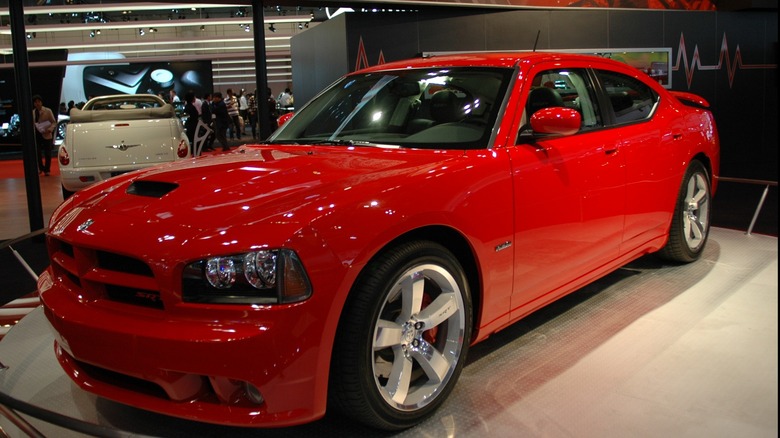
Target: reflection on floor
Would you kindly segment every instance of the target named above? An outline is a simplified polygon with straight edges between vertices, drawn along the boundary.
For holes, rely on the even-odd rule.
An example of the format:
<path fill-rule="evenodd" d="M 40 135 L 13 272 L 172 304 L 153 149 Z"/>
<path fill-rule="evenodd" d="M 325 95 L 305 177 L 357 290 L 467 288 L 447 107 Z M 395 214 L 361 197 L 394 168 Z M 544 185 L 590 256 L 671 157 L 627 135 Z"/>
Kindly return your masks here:
<path fill-rule="evenodd" d="M 778 433 L 778 238 L 714 227 L 702 261 L 686 265 L 666 265 L 649 255 L 507 328 L 472 349 L 462 376 L 449 400 L 432 418 L 415 428 L 396 435 L 404 437 L 683 437 L 776 437 Z M 0 343 L 0 362 L 9 367 L 0 373 L 0 390 L 13 397 L 68 416 L 138 434 L 172 437 L 223 437 L 376 436 L 373 432 L 331 415 L 310 425 L 261 431 L 217 426 L 175 419 L 124 406 L 90 395 L 77 387 L 63 374 L 54 357 L 51 334 L 40 308 L 23 319 Z M 46 436 L 82 436 L 33 419 L 34 426 Z M 0 419 L 0 426 L 16 437 L 16 429 Z"/>

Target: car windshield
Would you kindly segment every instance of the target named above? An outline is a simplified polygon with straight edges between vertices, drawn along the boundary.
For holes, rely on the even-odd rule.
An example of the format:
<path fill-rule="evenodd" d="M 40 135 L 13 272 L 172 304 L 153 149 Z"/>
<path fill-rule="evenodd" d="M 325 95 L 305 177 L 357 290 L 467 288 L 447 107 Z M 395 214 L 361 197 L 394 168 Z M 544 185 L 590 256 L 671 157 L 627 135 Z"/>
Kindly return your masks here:
<path fill-rule="evenodd" d="M 473 149 L 486 148 L 513 71 L 506 68 L 431 68 L 397 70 L 348 76 L 332 86 L 308 104 L 269 139 L 270 143 L 369 145 L 389 147 L 407 147 L 449 149 Z"/>

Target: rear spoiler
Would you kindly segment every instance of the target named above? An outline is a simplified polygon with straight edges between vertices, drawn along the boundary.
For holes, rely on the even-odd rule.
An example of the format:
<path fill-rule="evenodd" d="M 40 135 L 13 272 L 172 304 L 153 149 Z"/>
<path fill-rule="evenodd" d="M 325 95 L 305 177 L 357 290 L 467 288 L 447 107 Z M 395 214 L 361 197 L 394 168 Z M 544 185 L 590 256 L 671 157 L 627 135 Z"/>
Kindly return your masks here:
<path fill-rule="evenodd" d="M 709 109 L 710 106 L 707 100 L 695 94 L 691 93 L 678 91 L 674 91 L 670 90 L 670 93 L 684 104 L 690 106 L 703 109 Z"/>

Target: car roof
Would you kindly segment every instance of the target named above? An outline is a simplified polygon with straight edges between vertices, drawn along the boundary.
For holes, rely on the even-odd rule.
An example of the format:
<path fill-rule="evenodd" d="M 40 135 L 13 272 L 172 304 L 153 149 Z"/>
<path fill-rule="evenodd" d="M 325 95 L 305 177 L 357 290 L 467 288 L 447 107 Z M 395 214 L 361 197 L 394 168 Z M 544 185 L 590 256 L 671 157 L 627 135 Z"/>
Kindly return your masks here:
<path fill-rule="evenodd" d="M 434 53 L 411 59 L 390 62 L 359 70 L 360 73 L 375 71 L 414 68 L 434 67 L 438 66 L 447 67 L 466 67 L 471 66 L 494 67 L 504 67 L 511 68 L 520 63 L 536 63 L 552 61 L 565 61 L 581 63 L 596 63 L 604 65 L 608 64 L 619 69 L 623 69 L 625 64 L 605 58 L 592 55 L 567 53 L 563 52 L 504 51 L 498 52 L 487 51 L 483 52 L 452 52 Z"/>

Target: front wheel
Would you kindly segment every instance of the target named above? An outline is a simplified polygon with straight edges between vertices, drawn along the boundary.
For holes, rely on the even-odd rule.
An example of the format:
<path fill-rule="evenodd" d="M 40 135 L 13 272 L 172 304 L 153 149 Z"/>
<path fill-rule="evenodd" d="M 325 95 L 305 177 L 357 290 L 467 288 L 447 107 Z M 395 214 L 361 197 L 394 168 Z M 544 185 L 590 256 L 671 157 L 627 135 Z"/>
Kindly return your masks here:
<path fill-rule="evenodd" d="M 669 240 L 659 253 L 661 257 L 672 261 L 683 262 L 691 262 L 699 258 L 705 246 L 708 237 L 710 225 L 711 196 L 710 181 L 707 170 L 701 162 L 693 161 L 687 170 L 684 177 L 672 219 L 670 230 Z"/>
<path fill-rule="evenodd" d="M 354 286 L 344 310 L 334 347 L 330 383 L 330 402 L 344 414 L 372 427 L 389 430 L 398 430 L 413 426 L 432 414 L 450 393 L 462 369 L 469 343 L 472 322 L 470 294 L 464 272 L 456 258 L 442 246 L 432 242 L 422 241 L 404 244 L 384 254 L 370 264 Z"/>

